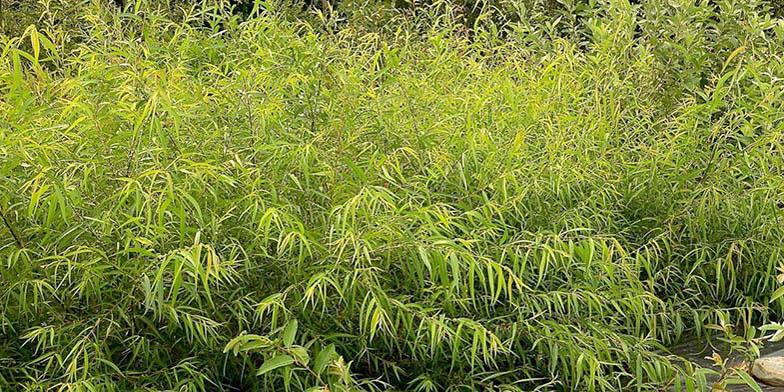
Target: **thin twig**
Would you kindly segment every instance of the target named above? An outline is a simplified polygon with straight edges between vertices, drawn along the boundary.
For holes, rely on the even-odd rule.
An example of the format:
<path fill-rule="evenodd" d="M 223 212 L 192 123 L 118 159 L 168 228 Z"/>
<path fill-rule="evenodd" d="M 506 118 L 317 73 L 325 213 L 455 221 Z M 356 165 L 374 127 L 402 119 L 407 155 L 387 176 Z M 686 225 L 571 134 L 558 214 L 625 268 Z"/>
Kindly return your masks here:
<path fill-rule="evenodd" d="M 317 373 L 309 367 L 302 361 L 290 350 L 280 345 L 275 344 L 275 348 L 293 358 L 296 363 L 303 368 L 309 373 L 316 378 L 316 379 L 323 387 L 325 392 L 331 392 L 331 390 L 328 383 L 325 382 L 318 373 Z"/>
<path fill-rule="evenodd" d="M 314 94 L 310 96 L 310 104 L 311 108 L 310 113 L 310 130 L 311 134 L 315 134 L 316 128 L 316 99 L 320 93 L 321 87 L 322 79 L 319 79 Z M 339 134 L 339 140 L 340 138 L 340 130 L 338 130 Z"/>
<path fill-rule="evenodd" d="M 673 384 L 675 380 L 675 377 L 679 377 L 680 376 L 676 375 L 674 377 L 670 379 L 668 383 L 659 391 L 664 392 L 665 392 L 669 390 L 669 389 Z"/>
<path fill-rule="evenodd" d="M 20 238 L 16 233 L 14 229 L 9 221 L 3 212 L 2 207 L 0 207 L 0 216 L 2 219 L 4 223 L 9 230 L 12 236 L 19 247 L 20 248 L 24 248 L 24 245 Z"/>
<path fill-rule="evenodd" d="M 331 15 L 332 8 L 330 2 L 327 0 L 321 0 L 321 3 L 324 14 L 327 16 Z"/>
<path fill-rule="evenodd" d="M 248 121 L 251 133 L 254 137 L 256 133 L 255 130 L 254 120 L 252 112 L 251 99 L 248 83 L 247 84 L 247 78 L 244 82 L 245 91 L 244 91 L 246 107 L 247 111 Z"/>

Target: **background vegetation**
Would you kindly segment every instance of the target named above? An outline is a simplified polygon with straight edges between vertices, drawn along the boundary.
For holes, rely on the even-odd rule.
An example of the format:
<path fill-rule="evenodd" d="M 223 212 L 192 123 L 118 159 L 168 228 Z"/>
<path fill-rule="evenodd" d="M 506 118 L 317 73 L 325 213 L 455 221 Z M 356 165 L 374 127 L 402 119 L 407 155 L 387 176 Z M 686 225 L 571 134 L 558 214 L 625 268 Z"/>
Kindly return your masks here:
<path fill-rule="evenodd" d="M 0 389 L 37 391 L 480 390 L 705 390 L 707 372 L 665 351 L 691 334 L 755 354 L 756 326 L 781 318 L 784 305 L 776 278 L 782 254 L 784 192 L 784 25 L 773 1 L 625 0 L 385 3 L 350 1 L 331 3 L 129 1 L 122 7 L 103 1 L 42 0 L 37 2 L 3 2 L 0 82 Z"/>

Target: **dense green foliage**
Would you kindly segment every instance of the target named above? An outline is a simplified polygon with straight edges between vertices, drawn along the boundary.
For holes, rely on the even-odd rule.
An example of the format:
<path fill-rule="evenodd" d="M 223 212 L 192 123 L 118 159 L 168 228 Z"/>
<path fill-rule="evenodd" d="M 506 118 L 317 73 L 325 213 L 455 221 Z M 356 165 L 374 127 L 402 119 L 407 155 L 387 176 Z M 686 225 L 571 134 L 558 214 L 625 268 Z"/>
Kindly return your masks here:
<path fill-rule="evenodd" d="M 215 390 L 620 390 L 705 389 L 705 371 L 663 351 L 689 334 L 723 339 L 736 349 L 760 335 L 754 327 L 778 318 L 784 311 L 776 279 L 784 239 L 784 25 L 765 2 L 654 0 L 635 5 L 623 0 L 556 2 L 566 12 L 555 18 L 551 2 L 509 2 L 475 11 L 468 24 L 465 8 L 450 3 L 395 9 L 383 4 L 342 2 L 339 12 L 257 1 L 246 16 L 214 2 L 166 7 L 161 2 L 133 1 L 123 11 L 96 0 L 77 3 L 43 1 L 35 22 L 0 39 L 0 389 L 40 391 Z"/>

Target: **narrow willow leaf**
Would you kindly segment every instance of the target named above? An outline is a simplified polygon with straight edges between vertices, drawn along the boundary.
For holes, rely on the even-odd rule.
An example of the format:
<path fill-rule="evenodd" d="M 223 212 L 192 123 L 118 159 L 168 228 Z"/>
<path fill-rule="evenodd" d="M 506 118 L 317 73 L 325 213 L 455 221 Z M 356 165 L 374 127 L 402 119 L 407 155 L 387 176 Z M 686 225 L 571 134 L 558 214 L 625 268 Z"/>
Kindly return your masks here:
<path fill-rule="evenodd" d="M 295 339 L 298 327 L 298 323 L 296 319 L 289 322 L 286 326 L 282 335 L 283 345 L 286 347 L 290 347 L 293 343 Z"/>
<path fill-rule="evenodd" d="M 756 392 L 762 392 L 761 388 L 755 380 L 745 371 L 741 369 L 737 369 L 737 373 L 742 379 L 746 384 L 747 386 L 751 388 Z"/>
<path fill-rule="evenodd" d="M 285 355 L 279 355 L 265 361 L 262 365 L 258 370 L 256 374 L 258 376 L 262 375 L 270 371 L 293 364 L 295 362 L 293 358 L 289 356 L 284 354 Z"/>
<path fill-rule="evenodd" d="M 335 344 L 331 344 L 326 347 L 322 349 L 316 356 L 313 363 L 313 370 L 318 374 L 322 374 L 326 368 L 330 360 L 332 360 L 336 354 L 335 348 Z"/>
<path fill-rule="evenodd" d="M 773 302 L 779 298 L 783 295 L 784 295 L 784 286 L 782 286 L 775 290 L 771 296 L 769 302 Z"/>

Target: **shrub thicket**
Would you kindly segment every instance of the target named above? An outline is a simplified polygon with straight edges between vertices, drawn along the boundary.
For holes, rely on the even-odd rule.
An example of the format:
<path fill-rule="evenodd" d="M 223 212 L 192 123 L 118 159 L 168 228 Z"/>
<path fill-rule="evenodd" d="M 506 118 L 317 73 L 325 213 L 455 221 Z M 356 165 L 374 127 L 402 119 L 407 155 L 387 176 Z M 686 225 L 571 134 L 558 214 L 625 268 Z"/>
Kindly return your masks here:
<path fill-rule="evenodd" d="M 397 10 L 380 3 L 342 3 L 333 13 L 259 0 L 244 15 L 215 0 L 193 5 L 138 0 L 121 10 L 97 0 L 76 3 L 42 1 L 33 26 L 4 30 L 0 71 L 0 389 L 33 391 L 220 390 L 622 390 L 705 389 L 705 370 L 663 351 L 689 334 L 723 339 L 736 348 L 759 336 L 756 327 L 783 314 L 784 306 L 775 277 L 783 246 L 784 171 L 784 25 L 765 2 L 653 0 L 638 4 L 617 0 L 557 3 L 567 11 L 554 19 L 545 3 L 511 2 L 483 9 L 469 19 L 464 6 L 442 2 Z"/>

